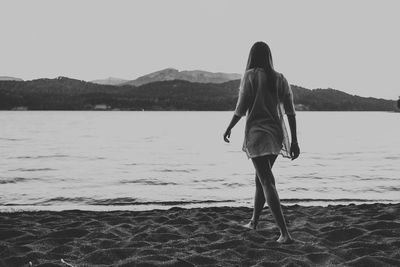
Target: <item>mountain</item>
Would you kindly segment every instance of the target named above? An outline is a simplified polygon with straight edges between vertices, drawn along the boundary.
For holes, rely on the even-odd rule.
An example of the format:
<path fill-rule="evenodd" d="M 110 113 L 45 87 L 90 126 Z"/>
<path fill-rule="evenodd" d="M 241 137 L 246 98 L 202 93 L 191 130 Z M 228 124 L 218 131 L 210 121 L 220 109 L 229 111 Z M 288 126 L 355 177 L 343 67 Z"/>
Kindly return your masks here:
<path fill-rule="evenodd" d="M 109 85 L 118 85 L 129 81 L 121 78 L 109 77 L 110 78 L 102 79 L 95 80 L 89 81 L 96 84 Z"/>
<path fill-rule="evenodd" d="M 305 88 L 294 85 L 291 85 L 293 92 L 295 105 L 297 110 L 324 111 L 395 111 L 399 112 L 400 110 L 396 108 L 396 104 L 394 100 L 389 100 L 370 97 L 364 97 L 353 95 L 331 88 L 323 89 L 319 88 L 310 90 Z"/>
<path fill-rule="evenodd" d="M 137 110 L 206 110 L 214 111 L 221 110 L 233 110 L 236 104 L 240 80 L 234 80 L 222 83 L 197 83 L 181 80 L 159 81 L 137 86 L 126 85 L 122 86 L 102 85 L 64 77 L 59 77 L 55 79 L 40 79 L 29 81 L 0 81 L 0 110 L 16 109 L 41 110 L 83 110 L 104 109 Z M 362 97 L 345 93 L 334 89 L 308 89 L 294 85 L 292 85 L 296 110 L 325 111 L 398 111 L 395 100 L 391 100 Z"/>
<path fill-rule="evenodd" d="M 204 83 L 223 83 L 232 80 L 240 79 L 242 75 L 231 73 L 222 73 L 220 72 L 216 73 L 198 70 L 188 71 L 180 71 L 176 69 L 170 68 L 160 70 L 140 77 L 134 80 L 128 81 L 119 85 L 127 85 L 140 86 L 149 83 L 160 81 L 183 80 L 191 82 Z"/>
<path fill-rule="evenodd" d="M 13 77 L 5 76 L 0 76 L 0 81 L 23 81 L 22 79 Z"/>

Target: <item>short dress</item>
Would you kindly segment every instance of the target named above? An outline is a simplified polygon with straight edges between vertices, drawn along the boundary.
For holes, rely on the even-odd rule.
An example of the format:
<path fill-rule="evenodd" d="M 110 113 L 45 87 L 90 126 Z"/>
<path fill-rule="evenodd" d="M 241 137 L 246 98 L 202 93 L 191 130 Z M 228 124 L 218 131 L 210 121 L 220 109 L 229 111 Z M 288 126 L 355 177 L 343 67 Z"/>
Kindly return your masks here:
<path fill-rule="evenodd" d="M 276 79 L 275 88 L 269 88 L 268 81 L 269 78 L 263 68 L 255 68 L 246 71 L 242 78 L 239 89 L 239 95 L 234 114 L 242 118 L 247 112 L 244 139 L 242 149 L 246 154 L 248 158 L 252 158 L 272 154 L 277 155 L 281 154 L 283 157 L 290 158 L 290 142 L 283 116 L 283 114 L 291 115 L 295 115 L 295 110 L 293 100 L 293 94 L 290 86 L 283 74 L 276 72 Z"/>

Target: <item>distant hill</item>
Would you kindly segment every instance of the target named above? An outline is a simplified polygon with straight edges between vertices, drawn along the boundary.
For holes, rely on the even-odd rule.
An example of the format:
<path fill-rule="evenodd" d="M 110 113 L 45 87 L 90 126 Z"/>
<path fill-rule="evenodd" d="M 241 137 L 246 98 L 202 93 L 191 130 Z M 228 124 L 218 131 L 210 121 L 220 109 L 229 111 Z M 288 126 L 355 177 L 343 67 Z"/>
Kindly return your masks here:
<path fill-rule="evenodd" d="M 23 79 L 18 78 L 14 77 L 4 76 L 0 76 L 0 81 L 23 81 Z"/>
<path fill-rule="evenodd" d="M 294 85 L 292 85 L 292 88 L 294 96 L 294 101 L 296 105 L 296 110 L 325 111 L 395 111 L 399 111 L 396 106 L 396 102 L 393 100 L 389 100 L 370 97 L 364 97 L 353 95 L 334 89 L 329 88 L 327 89 L 308 89 Z"/>
<path fill-rule="evenodd" d="M 5 110 L 17 109 L 40 110 L 82 110 L 105 109 L 136 110 L 233 110 L 236 104 L 240 80 L 234 80 L 222 83 L 197 83 L 181 80 L 161 81 L 149 83 L 139 86 L 126 85 L 122 86 L 103 85 L 62 77 L 54 79 L 40 79 L 29 81 L 0 81 L 0 109 Z M 352 95 L 333 89 L 308 89 L 292 85 L 296 110 L 325 111 L 398 111 L 394 100 L 361 97 Z"/>
<path fill-rule="evenodd" d="M 232 80 L 240 79 L 242 75 L 231 73 L 215 73 L 204 71 L 197 70 L 189 71 L 179 71 L 176 69 L 170 68 L 165 69 L 145 75 L 138 78 L 137 79 L 120 84 L 121 85 L 131 85 L 138 86 L 153 82 L 162 81 L 178 80 L 182 80 L 199 83 L 223 83 Z"/>
<path fill-rule="evenodd" d="M 129 80 L 118 78 L 113 77 L 110 77 L 105 79 L 100 79 L 89 81 L 96 84 L 109 85 L 118 85 L 129 81 Z"/>

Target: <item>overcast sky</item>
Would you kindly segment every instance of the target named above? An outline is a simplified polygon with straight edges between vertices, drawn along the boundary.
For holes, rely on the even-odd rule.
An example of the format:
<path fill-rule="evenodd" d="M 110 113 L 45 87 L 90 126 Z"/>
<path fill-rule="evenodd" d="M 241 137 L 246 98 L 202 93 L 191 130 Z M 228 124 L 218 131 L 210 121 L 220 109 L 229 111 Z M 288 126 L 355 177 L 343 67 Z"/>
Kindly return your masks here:
<path fill-rule="evenodd" d="M 79 79 L 90 80 L 112 76 L 128 79 L 134 79 L 141 75 L 169 67 L 185 70 L 197 69 L 210 71 L 243 73 L 250 47 L 256 41 L 262 40 L 270 44 L 276 69 L 285 74 L 290 83 L 310 88 L 333 88 L 357 95 L 397 99 L 400 94 L 399 72 L 400 68 L 400 15 L 400 1 L 368 1 L 364 0 L 340 1 L 295 1 L 173 0 L 112 1 L 90 0 L 38 0 L 32 1 L 0 0 L 0 76 L 12 76 L 28 79 L 43 77 L 53 78 L 59 76 L 66 76 Z"/>

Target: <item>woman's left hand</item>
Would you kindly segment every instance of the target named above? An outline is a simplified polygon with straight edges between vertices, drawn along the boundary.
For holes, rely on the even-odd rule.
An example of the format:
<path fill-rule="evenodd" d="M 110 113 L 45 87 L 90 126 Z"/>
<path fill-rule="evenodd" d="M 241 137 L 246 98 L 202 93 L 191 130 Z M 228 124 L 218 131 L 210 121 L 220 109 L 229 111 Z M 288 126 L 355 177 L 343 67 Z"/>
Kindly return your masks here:
<path fill-rule="evenodd" d="M 300 153 L 300 149 L 297 142 L 292 142 L 290 150 L 290 153 L 292 160 L 297 159 Z"/>
<path fill-rule="evenodd" d="M 223 137 L 225 142 L 229 143 L 230 141 L 229 140 L 231 132 L 231 130 L 229 129 L 227 129 L 224 134 Z"/>

